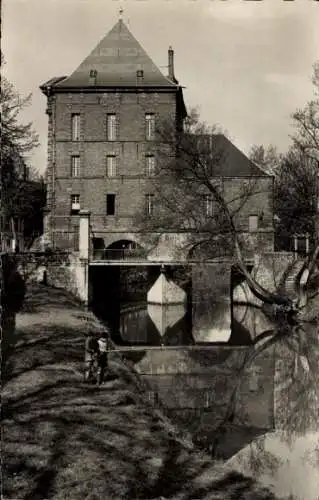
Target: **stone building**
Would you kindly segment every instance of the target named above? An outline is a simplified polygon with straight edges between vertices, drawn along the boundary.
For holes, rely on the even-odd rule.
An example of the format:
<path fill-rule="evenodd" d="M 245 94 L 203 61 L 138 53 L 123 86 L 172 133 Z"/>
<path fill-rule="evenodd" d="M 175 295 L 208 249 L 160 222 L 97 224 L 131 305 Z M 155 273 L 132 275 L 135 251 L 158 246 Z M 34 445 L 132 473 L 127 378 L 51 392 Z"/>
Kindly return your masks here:
<path fill-rule="evenodd" d="M 91 242 L 94 249 L 107 248 L 115 252 L 134 248 L 139 241 L 139 235 L 135 225 L 135 214 L 143 209 L 152 214 L 154 200 L 150 179 L 156 167 L 157 156 L 155 136 L 156 127 L 159 121 L 175 119 L 176 127 L 181 127 L 186 114 L 182 87 L 174 76 L 174 53 L 170 46 L 168 53 L 168 76 L 164 76 L 152 61 L 121 19 L 71 75 L 53 78 L 40 87 L 47 98 L 48 130 L 47 213 L 45 220 L 45 238 L 55 247 L 73 250 L 77 246 L 80 214 L 81 210 L 90 211 Z M 223 178 L 226 195 L 233 196 L 246 178 L 258 178 L 259 191 L 245 205 L 238 220 L 241 229 L 253 243 L 272 250 L 273 244 L 272 205 L 271 198 L 272 178 L 259 171 L 224 135 L 216 138 L 227 151 L 221 171 L 213 174 Z M 167 249 L 167 238 L 163 245 Z"/>
<path fill-rule="evenodd" d="M 158 119 L 176 117 L 176 124 L 180 126 L 186 114 L 182 90 L 174 76 L 174 54 L 171 47 L 168 52 L 168 77 L 162 74 L 127 28 L 123 21 L 119 21 L 91 53 L 69 77 L 53 78 L 40 87 L 47 98 L 47 113 L 49 117 L 47 182 L 48 186 L 46 232 L 54 246 L 71 248 L 78 229 L 79 211 L 85 209 L 91 213 L 90 221 L 95 244 L 104 243 L 105 247 L 117 242 L 131 240 L 127 233 L 134 232 L 132 225 L 135 211 L 151 204 L 148 188 L 148 178 L 152 173 L 156 162 L 155 127 Z"/>

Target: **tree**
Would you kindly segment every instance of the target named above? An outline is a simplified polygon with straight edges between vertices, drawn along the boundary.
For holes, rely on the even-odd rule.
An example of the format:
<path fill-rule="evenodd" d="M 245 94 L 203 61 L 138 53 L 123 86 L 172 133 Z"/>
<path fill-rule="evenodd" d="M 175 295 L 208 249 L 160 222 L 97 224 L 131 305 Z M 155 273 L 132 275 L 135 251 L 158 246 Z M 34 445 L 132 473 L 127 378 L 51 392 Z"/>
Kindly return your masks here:
<path fill-rule="evenodd" d="M 262 145 L 254 145 L 251 149 L 249 155 L 250 159 L 264 171 L 269 174 L 274 176 L 278 175 L 280 168 L 281 163 L 283 160 L 283 155 L 279 153 L 276 147 L 272 145 L 265 147 Z"/>
<path fill-rule="evenodd" d="M 264 302 L 291 307 L 290 298 L 266 290 L 252 276 L 245 263 L 245 258 L 249 249 L 249 237 L 242 229 L 242 213 L 253 198 L 268 190 L 271 179 L 262 175 L 255 166 L 248 162 L 245 166 L 248 173 L 237 182 L 226 179 L 227 175 L 223 170 L 231 159 L 227 140 L 222 134 L 214 134 L 215 129 L 203 124 L 196 113 L 192 113 L 186 122 L 184 131 L 177 132 L 174 123 L 163 123 L 158 132 L 159 136 L 158 168 L 155 176 L 149 180 L 155 198 L 160 199 L 160 205 L 154 208 L 154 216 L 150 217 L 147 212 L 139 218 L 139 224 L 144 234 L 155 232 L 162 234 L 168 231 L 182 234 L 182 245 L 187 248 L 190 255 L 200 258 L 226 256 L 232 259 L 234 265 L 238 267 L 256 296 Z"/>
<path fill-rule="evenodd" d="M 317 169 L 317 173 L 319 173 L 319 61 L 317 61 L 314 66 L 313 71 L 313 76 L 312 80 L 314 87 L 314 99 L 310 100 L 303 109 L 299 109 L 294 112 L 293 117 L 296 133 L 292 136 L 293 146 L 300 154 L 308 159 L 308 161 L 312 163 L 313 167 Z"/>
<path fill-rule="evenodd" d="M 319 60 L 314 65 L 313 74 L 314 98 L 307 103 L 305 107 L 294 112 L 292 116 L 295 128 L 295 132 L 292 138 L 292 144 L 288 151 L 285 155 L 278 155 L 275 148 L 271 146 L 265 149 L 261 146 L 253 147 L 251 157 L 266 169 L 271 169 L 275 176 L 274 204 L 276 227 L 279 239 L 283 244 L 284 249 L 291 249 L 292 237 L 297 234 L 309 234 L 312 241 L 312 250 L 309 256 L 302 282 L 305 284 L 315 269 L 317 259 L 319 252 L 318 210 L 319 188 L 318 184 L 319 168 Z M 287 248 L 287 240 L 291 242 Z"/>
<path fill-rule="evenodd" d="M 33 127 L 32 123 L 21 124 L 19 120 L 19 116 L 23 109 L 30 104 L 32 95 L 30 94 L 22 99 L 11 83 L 3 76 L 1 83 L 1 95 L 0 100 L 2 112 L 1 119 L 1 135 L 2 159 L 5 159 L 12 154 L 12 150 L 21 157 L 33 149 L 38 146 L 38 136 Z"/>
<path fill-rule="evenodd" d="M 312 161 L 299 150 L 291 146 L 286 154 L 280 154 L 273 145 L 265 147 L 261 145 L 252 147 L 249 156 L 259 167 L 274 176 L 274 192 L 273 196 L 274 218 L 276 249 L 289 251 L 293 250 L 293 238 L 297 235 L 304 235 L 308 234 L 312 240 L 315 233 L 315 218 L 317 207 L 316 201 L 317 197 L 317 169 Z"/>
<path fill-rule="evenodd" d="M 20 113 L 30 103 L 31 94 L 22 99 L 9 81 L 5 78 L 2 78 L 1 87 L 1 95 L 0 99 L 2 111 L 1 120 L 1 183 L 2 193 L 1 216 L 2 233 L 8 231 L 13 237 L 13 241 L 17 244 L 17 231 L 24 231 L 23 227 L 19 227 L 20 221 L 31 220 L 36 210 L 38 211 L 42 209 L 44 202 L 44 183 L 35 189 L 35 184 L 31 184 L 28 173 L 31 171 L 26 166 L 25 159 L 25 155 L 38 146 L 38 136 L 34 130 L 32 123 L 22 124 L 20 121 Z"/>
<path fill-rule="evenodd" d="M 280 248 L 294 250 L 291 244 L 294 235 L 309 235 L 311 241 L 315 241 L 315 220 L 317 209 L 317 170 L 314 166 L 313 162 L 306 157 L 301 155 L 299 151 L 291 150 L 282 161 L 278 172 L 275 178 L 274 191 L 274 211 L 277 217 L 276 223 L 277 235 L 277 241 L 281 243 Z"/>

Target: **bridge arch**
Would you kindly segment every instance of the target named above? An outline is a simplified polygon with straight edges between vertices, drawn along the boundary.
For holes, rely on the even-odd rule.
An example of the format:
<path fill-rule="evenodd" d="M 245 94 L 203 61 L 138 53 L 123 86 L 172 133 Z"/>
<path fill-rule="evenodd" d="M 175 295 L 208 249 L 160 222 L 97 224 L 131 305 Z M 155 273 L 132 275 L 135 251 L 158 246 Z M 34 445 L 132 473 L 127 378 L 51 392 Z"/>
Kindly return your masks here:
<path fill-rule="evenodd" d="M 147 252 L 143 246 L 135 240 L 130 238 L 123 235 L 124 237 L 117 239 L 115 239 L 107 244 L 108 245 L 103 244 L 103 248 L 96 248 L 94 252 L 94 258 L 100 258 L 103 260 L 107 260 L 146 259 L 147 257 Z"/>
<path fill-rule="evenodd" d="M 122 249 L 131 250 L 144 250 L 143 246 L 141 245 L 137 242 L 131 239 L 123 238 L 124 239 L 119 239 L 114 241 L 106 247 L 106 250 L 124 250 Z"/>

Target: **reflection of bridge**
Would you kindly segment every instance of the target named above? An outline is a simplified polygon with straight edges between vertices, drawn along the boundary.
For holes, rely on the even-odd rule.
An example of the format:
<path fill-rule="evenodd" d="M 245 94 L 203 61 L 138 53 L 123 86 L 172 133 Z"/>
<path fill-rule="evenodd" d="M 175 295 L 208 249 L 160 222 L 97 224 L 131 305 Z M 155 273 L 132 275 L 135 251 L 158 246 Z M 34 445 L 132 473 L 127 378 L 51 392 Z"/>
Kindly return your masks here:
<path fill-rule="evenodd" d="M 151 274 L 153 271 L 150 266 L 187 266 L 191 267 L 192 297 L 197 304 L 209 296 L 214 305 L 209 314 L 213 317 L 217 328 L 227 331 L 231 328 L 231 315 L 233 295 L 233 290 L 236 286 L 236 300 L 255 304 L 256 299 L 245 284 L 241 285 L 242 277 L 237 284 L 232 271 L 234 262 L 232 258 L 227 256 L 201 259 L 179 249 L 185 249 L 187 235 L 182 235 L 181 241 L 177 238 L 181 235 L 164 235 L 160 244 L 142 247 L 138 240 L 138 233 L 114 233 L 107 248 L 95 246 L 101 238 L 93 238 L 90 228 L 90 213 L 81 211 L 80 216 L 77 251 L 68 253 L 56 252 L 49 254 L 43 253 L 40 259 L 47 270 L 48 283 L 68 289 L 79 296 L 85 304 L 89 304 L 95 292 L 103 298 L 106 294 L 107 288 L 116 279 L 121 267 L 148 267 Z M 265 249 L 262 255 L 258 252 L 254 255 L 252 251 L 246 254 L 245 260 L 250 270 L 254 269 L 254 275 L 259 282 L 270 291 L 274 291 L 281 280 L 293 279 L 298 271 L 298 266 L 294 254 L 272 252 Z M 47 256 L 50 263 L 45 262 Z"/>

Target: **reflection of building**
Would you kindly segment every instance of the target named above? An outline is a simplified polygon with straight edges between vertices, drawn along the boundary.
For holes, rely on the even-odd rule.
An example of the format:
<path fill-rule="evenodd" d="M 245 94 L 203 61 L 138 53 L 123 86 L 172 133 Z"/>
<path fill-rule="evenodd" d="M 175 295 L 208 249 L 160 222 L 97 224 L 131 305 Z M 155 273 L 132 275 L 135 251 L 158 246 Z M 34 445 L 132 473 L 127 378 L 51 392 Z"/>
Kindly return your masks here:
<path fill-rule="evenodd" d="M 168 76 L 163 75 L 120 19 L 106 36 L 71 75 L 53 78 L 40 87 L 47 98 L 47 113 L 49 118 L 48 139 L 48 159 L 47 180 L 48 186 L 47 207 L 49 211 L 45 226 L 46 233 L 56 246 L 73 249 L 74 237 L 78 233 L 80 209 L 88 210 L 91 215 L 91 238 L 99 256 L 103 256 L 103 248 L 108 248 L 107 258 L 120 259 L 136 255 L 140 248 L 132 248 L 139 240 L 134 220 L 136 212 L 145 211 L 149 216 L 153 215 L 155 201 L 150 179 L 156 169 L 157 155 L 155 132 L 159 123 L 176 116 L 176 126 L 181 127 L 186 114 L 182 89 L 174 75 L 174 54 L 171 47 L 168 52 Z M 213 171 L 212 175 L 221 178 L 227 203 L 234 203 L 247 179 L 257 180 L 257 191 L 235 217 L 241 231 L 247 233 L 247 242 L 272 250 L 272 209 L 269 194 L 272 188 L 272 179 L 263 173 L 223 135 L 208 138 L 225 152 L 219 171 Z M 208 196 L 206 203 L 206 215 L 210 216 L 212 203 Z M 170 243 L 165 240 L 163 246 L 166 250 Z"/>

